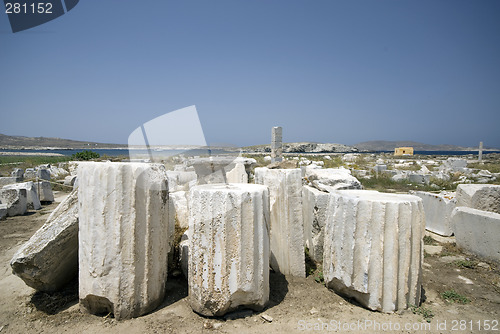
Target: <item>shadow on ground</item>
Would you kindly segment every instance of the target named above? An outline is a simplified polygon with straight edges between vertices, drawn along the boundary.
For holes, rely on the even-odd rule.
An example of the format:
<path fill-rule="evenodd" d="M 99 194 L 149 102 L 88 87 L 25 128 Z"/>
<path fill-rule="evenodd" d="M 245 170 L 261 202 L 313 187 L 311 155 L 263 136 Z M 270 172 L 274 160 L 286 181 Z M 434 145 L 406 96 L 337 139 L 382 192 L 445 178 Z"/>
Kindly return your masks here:
<path fill-rule="evenodd" d="M 32 296 L 30 301 L 38 310 L 50 315 L 53 315 L 65 310 L 74 305 L 78 303 L 78 279 L 76 278 L 62 289 L 62 290 L 54 292 L 42 292 L 38 291 Z"/>

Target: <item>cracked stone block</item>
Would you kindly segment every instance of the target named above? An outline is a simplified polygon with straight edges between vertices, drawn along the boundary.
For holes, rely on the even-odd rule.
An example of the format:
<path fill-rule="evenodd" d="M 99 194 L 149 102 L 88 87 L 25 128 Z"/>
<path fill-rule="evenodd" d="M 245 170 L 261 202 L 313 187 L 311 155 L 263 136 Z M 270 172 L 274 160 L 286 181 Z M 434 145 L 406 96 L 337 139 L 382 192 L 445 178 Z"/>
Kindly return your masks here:
<path fill-rule="evenodd" d="M 24 215 L 27 211 L 27 193 L 26 189 L 22 188 L 7 189 L 3 188 L 4 189 L 0 189 L 0 203 L 6 204 L 7 208 L 7 216 L 14 217 L 12 216 Z"/>
<path fill-rule="evenodd" d="M 86 162 L 78 165 L 79 226 L 79 291 L 80 305 L 83 310 L 95 314 L 112 312 L 117 320 L 140 316 L 155 309 L 164 299 L 167 274 L 168 254 L 173 237 L 168 215 L 168 183 L 164 165 L 141 163 Z"/>
<path fill-rule="evenodd" d="M 469 184 L 459 184 L 456 191 L 457 207 L 467 207 L 479 210 L 494 212 L 500 214 L 500 185 Z"/>
<path fill-rule="evenodd" d="M 379 193 L 375 191 L 344 190 L 331 193 L 325 233 L 323 272 L 326 285 L 338 293 L 355 299 L 364 306 L 370 309 L 389 313 L 405 309 L 410 305 L 419 305 L 421 300 L 422 265 L 423 257 L 423 238 L 425 230 L 425 220 L 422 199 L 412 195 Z"/>
<path fill-rule="evenodd" d="M 324 230 L 326 222 L 329 199 L 329 193 L 321 191 L 309 186 L 303 186 L 302 191 L 303 210 L 304 228 L 304 234 L 305 244 L 309 250 L 309 256 L 314 260 L 321 263 L 323 260 Z"/>
<path fill-rule="evenodd" d="M 304 233 L 303 219 L 302 214 L 302 178 L 300 169 L 270 169 L 264 167 L 255 169 L 255 183 L 269 186 L 271 219 L 270 224 L 270 241 L 271 253 L 270 264 L 273 269 L 285 275 L 289 275 L 301 277 L 305 277 Z"/>
<path fill-rule="evenodd" d="M 41 205 L 39 200 L 37 191 L 36 187 L 33 182 L 28 182 L 20 183 L 4 186 L 3 190 L 4 189 L 25 189 L 27 193 L 27 208 L 30 209 L 37 210 L 41 209 Z"/>
<path fill-rule="evenodd" d="M 188 275 L 189 293 L 189 303 L 194 311 L 206 316 L 220 316 L 239 307 L 243 307 L 261 310 L 269 301 L 269 234 L 268 230 L 269 214 L 269 196 L 267 187 L 253 184 L 207 184 L 193 187 L 190 192 L 189 251 L 189 271 Z"/>
<path fill-rule="evenodd" d="M 420 191 L 416 191 L 414 194 L 422 199 L 425 213 L 426 229 L 434 233 L 444 236 L 449 236 L 453 235 L 453 230 L 451 222 L 451 215 L 456 205 L 455 193 L 451 193 L 445 192 L 438 194 Z"/>
<path fill-rule="evenodd" d="M 57 207 L 50 215 L 45 223 L 16 253 L 13 257 L 10 263 L 14 274 L 18 276 L 29 286 L 39 291 L 55 291 L 61 289 L 77 275 L 78 271 L 78 195 L 76 191 L 72 191 Z"/>

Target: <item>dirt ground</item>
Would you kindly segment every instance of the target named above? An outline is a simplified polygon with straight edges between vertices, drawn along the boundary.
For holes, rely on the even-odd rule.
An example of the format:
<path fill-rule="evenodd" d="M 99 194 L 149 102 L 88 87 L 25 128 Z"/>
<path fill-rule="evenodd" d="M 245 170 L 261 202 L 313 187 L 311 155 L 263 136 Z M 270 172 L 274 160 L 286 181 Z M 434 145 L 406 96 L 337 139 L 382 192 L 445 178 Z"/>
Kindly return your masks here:
<path fill-rule="evenodd" d="M 425 300 L 420 308 L 389 314 L 370 311 L 326 289 L 324 285 L 316 281 L 318 275 L 311 275 L 306 278 L 287 277 L 274 273 L 270 275 L 271 290 L 269 307 L 259 313 L 237 312 L 222 318 L 204 318 L 193 312 L 187 302 L 187 282 L 181 277 L 170 277 L 167 286 L 167 295 L 162 305 L 152 313 L 132 320 L 118 321 L 109 316 L 98 316 L 81 313 L 78 304 L 78 289 L 76 280 L 63 291 L 52 294 L 38 293 L 26 286 L 22 280 L 12 274 L 9 262 L 17 249 L 40 227 L 58 203 L 53 203 L 36 212 L 29 212 L 26 216 L 8 218 L 0 222 L 0 333 L 195 333 L 199 332 L 238 333 L 266 333 L 325 332 L 375 333 L 380 332 L 407 333 L 474 333 L 485 332 L 500 333 L 500 274 L 498 266 L 482 261 L 461 253 L 453 246 L 445 246 L 440 254 L 425 257 L 423 269 L 423 287 L 425 291 Z M 451 289 L 468 299 L 467 303 L 445 301 L 440 294 Z M 62 199 L 56 195 L 56 202 Z"/>

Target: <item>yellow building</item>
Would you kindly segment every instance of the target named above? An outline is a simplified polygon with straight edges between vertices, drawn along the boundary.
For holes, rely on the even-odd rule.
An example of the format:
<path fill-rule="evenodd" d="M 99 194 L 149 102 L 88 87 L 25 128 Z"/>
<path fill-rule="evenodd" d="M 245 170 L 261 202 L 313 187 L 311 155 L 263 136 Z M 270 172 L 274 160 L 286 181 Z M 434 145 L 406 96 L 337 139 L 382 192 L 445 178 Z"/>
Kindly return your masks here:
<path fill-rule="evenodd" d="M 399 148 L 395 148 L 394 153 L 395 156 L 409 155 L 413 155 L 414 153 L 413 147 L 397 147 Z"/>

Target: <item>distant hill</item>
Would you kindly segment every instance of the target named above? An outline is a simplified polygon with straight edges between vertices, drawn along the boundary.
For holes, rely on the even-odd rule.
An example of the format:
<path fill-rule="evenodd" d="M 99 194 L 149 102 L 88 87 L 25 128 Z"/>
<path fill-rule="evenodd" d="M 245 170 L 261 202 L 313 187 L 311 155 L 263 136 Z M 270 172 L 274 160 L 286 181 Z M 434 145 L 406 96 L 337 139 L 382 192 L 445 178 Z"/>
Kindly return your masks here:
<path fill-rule="evenodd" d="M 413 147 L 415 151 L 461 151 L 478 150 L 478 147 L 465 147 L 453 145 L 443 144 L 445 145 L 433 145 L 410 141 L 369 141 L 360 143 L 353 145 L 361 151 L 393 151 L 397 147 Z M 485 148 L 485 150 L 496 150 L 498 149 L 492 148 Z"/>
<path fill-rule="evenodd" d="M 15 136 L 11 136 L 0 134 L 0 149 L 37 149 L 50 148 L 73 149 L 97 148 L 101 149 L 112 148 L 118 148 L 127 147 L 127 145 L 119 144 L 114 144 L 91 142 L 70 140 L 66 139 L 46 137 L 33 137 Z"/>

